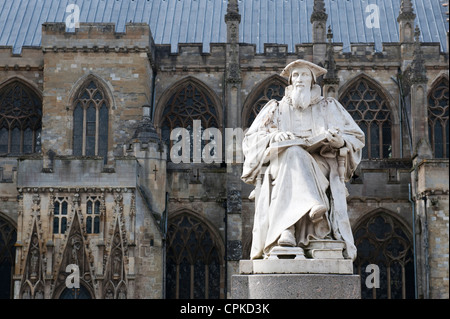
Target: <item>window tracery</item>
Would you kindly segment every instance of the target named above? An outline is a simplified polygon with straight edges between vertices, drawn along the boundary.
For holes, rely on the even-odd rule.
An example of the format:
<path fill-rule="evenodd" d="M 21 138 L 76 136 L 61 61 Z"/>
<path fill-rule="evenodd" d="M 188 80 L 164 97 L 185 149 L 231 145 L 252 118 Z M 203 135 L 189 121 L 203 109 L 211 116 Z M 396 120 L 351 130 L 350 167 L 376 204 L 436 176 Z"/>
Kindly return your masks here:
<path fill-rule="evenodd" d="M 354 264 L 354 273 L 361 275 L 361 290 L 362 298 L 369 299 L 414 299 L 414 260 L 411 241 L 404 228 L 395 218 L 384 212 L 380 212 L 371 216 L 358 226 L 354 232 L 355 244 L 357 246 L 358 254 Z M 367 288 L 365 282 L 370 272 L 366 272 L 367 265 L 375 265 L 379 268 L 380 288 Z"/>
<path fill-rule="evenodd" d="M 0 89 L 0 155 L 19 155 L 40 152 L 40 138 L 42 123 L 42 102 L 35 92 L 19 81 L 13 81 Z"/>
<path fill-rule="evenodd" d="M 74 100 L 73 123 L 73 154 L 79 156 L 102 156 L 106 160 L 108 149 L 108 133 L 109 111 L 109 104 L 102 86 L 94 79 L 90 79 L 85 86 L 81 87 Z"/>
<path fill-rule="evenodd" d="M 442 78 L 433 88 L 428 97 L 428 114 L 429 134 L 430 142 L 435 158 L 449 158 L 449 84 L 447 78 Z"/>
<path fill-rule="evenodd" d="M 250 127 L 257 115 L 267 102 L 268 102 L 272 99 L 279 101 L 284 97 L 285 91 L 286 83 L 279 79 L 275 78 L 266 85 L 259 89 L 256 95 L 256 99 L 252 103 L 252 107 L 247 115 L 246 126 Z"/>
<path fill-rule="evenodd" d="M 389 109 L 388 104 L 382 93 L 381 93 L 368 81 L 364 78 L 360 78 L 357 82 L 352 85 L 346 92 L 341 99 L 341 103 L 347 110 L 364 133 L 366 138 L 366 144 L 362 151 L 362 159 L 392 158 L 392 128 L 391 113 Z"/>
<path fill-rule="evenodd" d="M 205 224 L 193 216 L 186 214 L 181 214 L 171 220 L 168 228 L 167 269 L 166 285 L 167 289 L 166 298 L 187 299 L 220 299 L 221 257 L 219 254 L 219 250 L 214 241 L 213 235 Z"/>

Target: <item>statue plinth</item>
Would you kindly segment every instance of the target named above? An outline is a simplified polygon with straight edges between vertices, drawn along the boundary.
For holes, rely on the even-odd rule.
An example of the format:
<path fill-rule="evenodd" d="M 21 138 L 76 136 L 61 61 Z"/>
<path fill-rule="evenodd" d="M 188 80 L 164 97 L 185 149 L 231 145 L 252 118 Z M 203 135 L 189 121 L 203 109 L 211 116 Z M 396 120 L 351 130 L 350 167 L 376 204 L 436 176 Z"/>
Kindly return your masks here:
<path fill-rule="evenodd" d="M 309 246 L 303 250 L 299 247 L 273 247 L 265 259 L 247 260 L 241 260 L 239 266 L 239 275 L 232 276 L 232 289 L 231 293 L 233 299 L 360 299 L 361 284 L 359 275 L 353 275 L 353 260 L 343 258 L 342 250 L 345 246 L 344 242 L 329 240 L 317 240 L 310 242 Z"/>

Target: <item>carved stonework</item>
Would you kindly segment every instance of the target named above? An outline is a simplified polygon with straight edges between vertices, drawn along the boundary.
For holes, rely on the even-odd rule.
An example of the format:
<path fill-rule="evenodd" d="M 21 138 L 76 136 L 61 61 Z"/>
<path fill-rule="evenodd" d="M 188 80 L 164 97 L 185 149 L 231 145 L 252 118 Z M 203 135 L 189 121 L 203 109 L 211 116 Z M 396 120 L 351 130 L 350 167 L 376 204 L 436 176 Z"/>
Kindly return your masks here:
<path fill-rule="evenodd" d="M 230 213 L 237 212 L 241 212 L 242 208 L 242 199 L 241 192 L 242 191 L 234 189 L 236 190 L 230 190 L 228 191 L 227 202 L 227 212 Z"/>
<path fill-rule="evenodd" d="M 23 252 L 27 255 L 24 274 L 22 281 L 22 285 L 20 294 L 20 298 L 25 299 L 39 299 L 41 296 L 42 288 L 44 281 L 43 270 L 45 269 L 44 260 L 44 254 L 41 246 L 38 232 L 38 228 L 35 221 L 33 224 L 33 230 L 31 236 L 29 240 L 29 246 Z M 41 292 L 37 293 L 39 290 Z"/>
<path fill-rule="evenodd" d="M 117 218 L 114 232 L 111 243 L 111 252 L 109 256 L 104 284 L 104 299 L 126 299 L 127 297 L 126 271 L 125 267 L 127 262 L 125 251 L 120 229 L 119 221 Z"/>
<path fill-rule="evenodd" d="M 69 234 L 67 237 L 62 255 L 61 263 L 55 269 L 56 280 L 54 294 L 60 293 L 65 287 L 65 281 L 68 274 L 66 271 L 66 267 L 71 264 L 77 265 L 79 269 L 80 279 L 80 284 L 82 285 L 90 291 L 94 291 L 95 285 L 93 280 L 92 271 L 93 261 L 92 252 L 87 247 L 80 223 L 80 219 L 76 211 L 71 221 Z M 55 298 L 60 296 L 54 295 Z"/>

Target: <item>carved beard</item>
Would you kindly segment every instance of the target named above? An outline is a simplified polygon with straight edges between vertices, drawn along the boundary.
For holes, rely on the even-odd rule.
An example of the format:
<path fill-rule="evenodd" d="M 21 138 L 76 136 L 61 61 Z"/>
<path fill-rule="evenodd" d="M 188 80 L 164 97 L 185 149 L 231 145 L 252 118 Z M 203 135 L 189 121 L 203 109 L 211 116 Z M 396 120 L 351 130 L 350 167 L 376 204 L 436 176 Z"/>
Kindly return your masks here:
<path fill-rule="evenodd" d="M 295 108 L 299 108 L 304 109 L 310 105 L 311 101 L 311 90 L 307 88 L 303 87 L 296 87 L 294 86 L 293 90 L 291 93 L 291 97 L 293 105 Z"/>

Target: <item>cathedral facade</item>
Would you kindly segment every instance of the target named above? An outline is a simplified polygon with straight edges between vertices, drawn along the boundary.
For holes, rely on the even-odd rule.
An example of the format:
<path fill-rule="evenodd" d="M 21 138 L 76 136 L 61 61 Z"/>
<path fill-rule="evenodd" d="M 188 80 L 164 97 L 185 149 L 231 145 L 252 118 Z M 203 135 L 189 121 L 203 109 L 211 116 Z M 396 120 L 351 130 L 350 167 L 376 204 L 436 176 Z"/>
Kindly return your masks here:
<path fill-rule="evenodd" d="M 33 0 L 24 14 L 9 0 L 0 10 L 0 115 L 0 297 L 22 299 L 91 298 L 96 299 L 153 298 L 229 298 L 231 276 L 238 273 L 239 260 L 249 258 L 255 204 L 248 198 L 254 187 L 241 182 L 243 160 L 239 144 L 245 131 L 268 100 L 282 98 L 288 81 L 279 74 L 290 61 L 304 59 L 325 67 L 329 72 L 319 80 L 325 97 L 334 97 L 344 106 L 365 133 L 366 142 L 361 163 L 348 185 L 348 212 L 358 252 L 353 271 L 361 276 L 362 298 L 449 298 L 449 218 L 448 27 L 441 1 L 416 0 L 386 1 L 385 6 L 366 13 L 357 0 L 343 8 L 327 0 L 289 1 L 271 9 L 271 0 L 261 0 L 260 7 L 241 1 L 182 0 L 184 7 L 177 7 L 177 1 L 159 1 L 119 0 L 119 10 L 99 3 L 93 16 L 84 13 L 89 1 L 80 1 L 81 23 L 69 31 L 63 10 L 40 7 Z M 387 23 L 396 30 L 373 41 L 351 42 L 369 24 Z M 191 143 L 184 161 L 176 161 L 177 128 L 184 128 Z M 367 266 L 375 264 L 379 268 L 380 288 L 366 287 Z M 269 18 L 256 21 L 258 16 L 275 16 L 295 8 L 301 22 L 290 21 L 287 14 L 272 26 Z M 429 18 L 442 36 L 437 40 L 423 33 Z M 195 4 L 196 15 L 187 27 L 174 22 L 178 14 L 190 18 Z M 169 31 L 189 34 L 175 44 L 164 37 Z M 39 14 L 39 45 L 32 31 L 33 16 Z M 73 288 L 67 280 L 75 264 L 79 286 Z M 419 8 L 428 3 L 439 13 L 428 16 Z M 21 18 L 29 33 L 16 32 L 15 23 Z M 24 38 L 20 53 L 8 40 Z M 118 33 L 114 14 L 119 15 L 123 30 Z M 144 16 L 159 22 L 154 31 Z M 188 35 L 193 32 L 205 35 L 202 41 Z M 215 157 L 205 156 L 213 144 Z M 351 26 L 350 13 L 359 17 Z M 348 26 L 338 19 L 347 14 Z M 208 135 L 212 127 L 221 134 Z M 129 23 L 128 11 L 136 12 Z M 256 42 L 265 35 L 268 42 Z M 368 15 L 377 12 L 386 18 Z"/>

